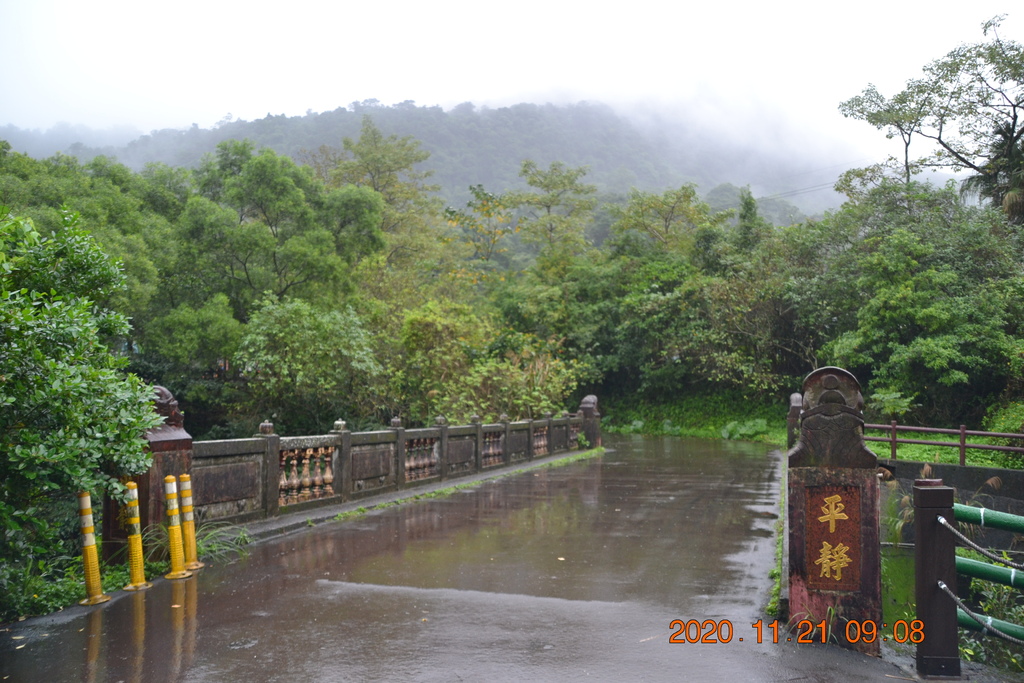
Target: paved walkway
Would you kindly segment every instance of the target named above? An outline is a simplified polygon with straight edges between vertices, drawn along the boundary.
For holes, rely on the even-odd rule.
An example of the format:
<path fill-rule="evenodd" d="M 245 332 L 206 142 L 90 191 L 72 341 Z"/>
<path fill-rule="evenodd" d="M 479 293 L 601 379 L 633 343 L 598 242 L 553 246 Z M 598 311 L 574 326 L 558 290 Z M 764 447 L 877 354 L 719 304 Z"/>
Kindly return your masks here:
<path fill-rule="evenodd" d="M 537 460 L 508 475 L 434 500 L 422 497 L 442 485 L 417 489 L 419 501 L 378 509 L 340 523 L 326 522 L 339 513 L 398 499 L 397 495 L 288 515 L 249 527 L 259 539 L 247 559 L 205 569 L 185 581 L 159 580 L 145 593 L 114 593 L 114 600 L 96 608 L 75 607 L 58 614 L 19 623 L 0 633 L 0 681 L 498 681 L 633 680 L 848 681 L 917 680 L 909 655 L 886 650 L 878 659 L 830 646 L 785 643 L 755 642 L 772 565 L 781 458 L 751 444 L 610 438 L 610 452 L 599 458 L 552 469 Z M 710 620 L 733 627 L 729 641 L 715 644 L 670 644 L 673 620 Z M 972 681 L 1023 680 L 966 667 Z"/>

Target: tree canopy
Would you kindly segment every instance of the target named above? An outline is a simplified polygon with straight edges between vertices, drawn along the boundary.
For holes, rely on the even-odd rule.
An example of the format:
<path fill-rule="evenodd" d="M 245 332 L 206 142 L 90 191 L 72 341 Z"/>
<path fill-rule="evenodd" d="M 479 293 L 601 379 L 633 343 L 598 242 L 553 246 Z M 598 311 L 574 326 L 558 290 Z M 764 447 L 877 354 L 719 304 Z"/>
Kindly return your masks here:
<path fill-rule="evenodd" d="M 998 32 L 1003 16 L 997 16 L 983 24 L 982 31 L 986 41 L 959 47 L 923 67 L 923 77 L 909 80 L 904 90 L 887 99 L 871 84 L 861 94 L 842 103 L 840 109 L 844 115 L 861 119 L 886 132 L 887 137 L 901 136 L 904 148 L 902 170 L 904 181 L 908 182 L 915 171 L 923 167 L 944 167 L 955 171 L 968 170 L 974 174 L 963 187 L 1005 209 L 1013 221 L 1024 222 L 1024 99 L 1024 45 L 1001 37 Z M 914 137 L 932 144 L 922 157 L 912 160 L 910 148 Z"/>
<path fill-rule="evenodd" d="M 123 372 L 127 359 L 115 350 L 128 331 L 128 319 L 100 303 L 124 286 L 125 279 L 116 262 L 110 260 L 78 222 L 78 214 L 62 209 L 62 224 L 48 235 L 39 232 L 30 220 L 12 215 L 7 207 L 0 207 L 0 533 L 0 563 L 31 564 L 34 558 L 53 552 L 64 534 L 67 517 L 73 519 L 78 491 L 122 493 L 119 477 L 147 472 L 150 460 L 142 437 L 146 429 L 160 423 L 152 405 L 154 391 L 133 375 Z"/>

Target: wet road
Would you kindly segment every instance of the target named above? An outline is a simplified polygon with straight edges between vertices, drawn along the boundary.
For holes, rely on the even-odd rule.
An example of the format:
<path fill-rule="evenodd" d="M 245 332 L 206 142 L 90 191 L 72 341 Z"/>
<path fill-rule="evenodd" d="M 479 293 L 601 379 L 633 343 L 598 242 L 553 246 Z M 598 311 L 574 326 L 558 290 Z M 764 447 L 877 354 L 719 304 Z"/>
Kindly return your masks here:
<path fill-rule="evenodd" d="M 209 569 L 186 581 L 160 581 L 146 593 L 122 594 L 101 608 L 74 608 L 53 617 L 27 621 L 0 635 L 0 679 L 19 681 L 454 681 L 674 680 L 817 681 L 913 678 L 891 663 L 828 647 L 787 644 L 784 629 L 775 645 L 766 626 L 759 646 L 755 628 L 769 591 L 779 490 L 779 458 L 757 444 L 612 437 L 605 456 L 560 467 L 528 471 L 439 498 L 388 508 L 346 522 L 325 524 L 254 546 L 248 559 Z M 669 644 L 670 624 L 675 619 L 730 622 L 731 642 L 714 644 Z"/>

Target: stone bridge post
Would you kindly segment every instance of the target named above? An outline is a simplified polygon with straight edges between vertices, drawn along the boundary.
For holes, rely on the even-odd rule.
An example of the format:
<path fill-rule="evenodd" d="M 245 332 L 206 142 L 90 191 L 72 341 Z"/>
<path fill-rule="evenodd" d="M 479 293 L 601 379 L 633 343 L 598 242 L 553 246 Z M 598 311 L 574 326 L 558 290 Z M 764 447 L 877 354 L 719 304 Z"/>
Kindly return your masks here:
<path fill-rule="evenodd" d="M 578 412 L 584 417 L 582 431 L 588 443 L 588 448 L 595 448 L 602 445 L 601 436 L 600 423 L 601 415 L 598 409 L 598 400 L 596 395 L 588 395 L 582 399 Z"/>
<path fill-rule="evenodd" d="M 800 415 L 802 411 L 802 403 L 803 399 L 802 394 L 797 392 L 790 395 L 790 404 L 787 416 L 787 449 L 791 449 L 796 443 L 799 437 L 800 429 Z"/>
<path fill-rule="evenodd" d="M 401 418 L 396 416 L 391 419 L 390 428 L 395 433 L 395 454 L 393 464 L 395 471 L 395 478 L 396 486 L 400 488 L 405 485 L 406 481 L 405 477 L 406 471 L 406 453 L 405 430 Z"/>
<path fill-rule="evenodd" d="M 337 435 L 337 445 L 334 451 L 332 462 L 336 491 L 345 501 L 351 499 L 352 485 L 351 475 L 352 471 L 351 460 L 351 451 L 352 433 L 348 430 L 346 421 L 340 419 L 335 422 L 331 433 Z"/>
<path fill-rule="evenodd" d="M 881 633 L 879 518 L 877 456 L 866 448 L 863 437 L 863 402 L 860 385 L 854 376 L 842 368 L 825 367 L 812 372 L 804 379 L 799 439 L 788 455 L 789 577 L 790 620 L 795 638 L 809 633 L 812 643 L 828 636 L 839 645 L 878 656 Z M 877 636 L 870 643 L 860 636 L 874 627 Z"/>
<path fill-rule="evenodd" d="M 264 481 L 261 486 L 262 492 L 262 507 L 265 517 L 272 517 L 278 514 L 280 495 L 280 477 L 281 473 L 280 456 L 280 436 L 276 434 L 273 423 L 267 420 L 259 425 L 258 431 L 254 436 L 265 440 L 265 448 L 263 461 Z"/>
<path fill-rule="evenodd" d="M 178 407 L 178 403 L 169 390 L 161 386 L 154 386 L 154 405 L 157 413 L 164 418 L 164 423 L 146 431 L 145 438 L 152 456 L 152 465 L 147 473 L 131 477 L 138 487 L 140 522 L 143 531 L 150 525 L 161 523 L 165 515 L 164 492 L 164 477 L 168 475 L 178 476 L 192 472 L 193 439 L 183 427 L 183 416 Z M 108 561 L 127 541 L 127 531 L 121 526 L 119 505 L 108 496 L 104 496 L 103 508 L 102 534 L 103 542 L 103 558 Z"/>
<path fill-rule="evenodd" d="M 438 443 L 438 470 L 440 478 L 443 481 L 447 479 L 449 475 L 449 463 L 448 440 L 449 425 L 447 419 L 442 416 L 435 417 L 435 425 L 438 429 L 440 433 Z"/>

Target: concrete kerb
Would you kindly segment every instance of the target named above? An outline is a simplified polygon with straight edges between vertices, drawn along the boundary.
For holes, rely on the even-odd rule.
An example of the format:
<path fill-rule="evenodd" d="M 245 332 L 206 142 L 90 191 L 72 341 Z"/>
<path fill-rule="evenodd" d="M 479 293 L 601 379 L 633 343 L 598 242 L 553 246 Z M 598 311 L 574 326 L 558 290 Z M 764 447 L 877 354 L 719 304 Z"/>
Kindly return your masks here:
<path fill-rule="evenodd" d="M 338 515 L 364 508 L 368 510 L 383 505 L 414 501 L 418 498 L 439 490 L 485 482 L 525 471 L 542 468 L 562 460 L 577 457 L 590 451 L 575 451 L 566 453 L 561 453 L 515 464 L 497 469 L 409 488 L 322 507 L 285 513 L 272 518 L 242 524 L 255 543 L 302 530 L 332 520 Z"/>

